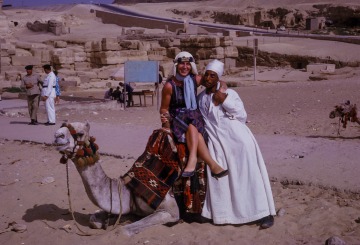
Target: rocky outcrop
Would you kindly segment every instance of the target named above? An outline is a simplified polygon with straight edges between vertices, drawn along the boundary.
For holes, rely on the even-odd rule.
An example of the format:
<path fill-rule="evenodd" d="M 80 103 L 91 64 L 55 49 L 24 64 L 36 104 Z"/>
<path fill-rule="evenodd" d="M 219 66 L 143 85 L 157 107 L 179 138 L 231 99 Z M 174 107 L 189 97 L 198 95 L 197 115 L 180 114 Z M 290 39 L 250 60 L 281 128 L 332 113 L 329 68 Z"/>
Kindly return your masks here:
<path fill-rule="evenodd" d="M 35 21 L 34 23 L 29 22 L 28 21 L 26 25 L 29 30 L 36 32 L 50 32 L 58 36 L 66 33 L 63 23 L 55 20 L 50 20 L 46 23 L 43 23 L 39 21 Z"/>

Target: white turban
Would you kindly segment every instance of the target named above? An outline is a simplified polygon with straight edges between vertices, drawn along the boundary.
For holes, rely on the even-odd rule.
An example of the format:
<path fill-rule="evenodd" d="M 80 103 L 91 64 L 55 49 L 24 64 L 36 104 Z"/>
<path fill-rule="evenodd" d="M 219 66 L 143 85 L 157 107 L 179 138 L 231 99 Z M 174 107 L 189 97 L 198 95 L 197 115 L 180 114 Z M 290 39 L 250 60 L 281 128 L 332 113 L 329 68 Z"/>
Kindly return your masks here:
<path fill-rule="evenodd" d="M 222 61 L 216 60 L 214 60 L 210 62 L 206 67 L 206 71 L 209 70 L 213 71 L 213 72 L 217 73 L 219 80 L 220 78 L 223 74 L 224 70 L 224 63 L 220 62 Z"/>
<path fill-rule="evenodd" d="M 195 75 L 197 75 L 198 74 L 195 62 L 195 60 L 191 54 L 189 52 L 183 51 L 176 55 L 174 62 L 173 75 L 176 76 L 177 66 L 180 60 L 181 61 L 189 61 L 191 65 L 191 73 Z"/>

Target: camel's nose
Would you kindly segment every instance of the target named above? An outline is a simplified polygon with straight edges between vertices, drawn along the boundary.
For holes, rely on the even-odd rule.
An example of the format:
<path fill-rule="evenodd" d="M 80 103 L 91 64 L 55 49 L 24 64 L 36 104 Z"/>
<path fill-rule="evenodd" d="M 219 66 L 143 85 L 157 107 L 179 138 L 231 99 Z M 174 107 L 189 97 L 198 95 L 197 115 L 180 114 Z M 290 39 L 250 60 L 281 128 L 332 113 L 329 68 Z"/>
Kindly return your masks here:
<path fill-rule="evenodd" d="M 329 118 L 333 119 L 334 117 L 335 119 L 335 112 L 333 111 L 331 111 L 329 115 Z"/>

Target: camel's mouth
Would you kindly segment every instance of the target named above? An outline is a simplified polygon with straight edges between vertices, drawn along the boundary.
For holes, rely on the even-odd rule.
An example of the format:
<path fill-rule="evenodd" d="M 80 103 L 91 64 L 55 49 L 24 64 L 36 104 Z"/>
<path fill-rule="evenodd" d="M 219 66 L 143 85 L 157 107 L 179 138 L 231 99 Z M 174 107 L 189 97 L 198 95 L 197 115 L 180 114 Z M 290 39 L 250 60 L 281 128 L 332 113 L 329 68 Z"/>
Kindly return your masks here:
<path fill-rule="evenodd" d="M 56 146 L 56 150 L 59 151 L 65 151 L 65 150 L 70 148 L 70 142 L 61 142 L 61 141 L 59 142 L 58 140 L 54 140 L 56 141 L 52 144 L 55 146 Z"/>

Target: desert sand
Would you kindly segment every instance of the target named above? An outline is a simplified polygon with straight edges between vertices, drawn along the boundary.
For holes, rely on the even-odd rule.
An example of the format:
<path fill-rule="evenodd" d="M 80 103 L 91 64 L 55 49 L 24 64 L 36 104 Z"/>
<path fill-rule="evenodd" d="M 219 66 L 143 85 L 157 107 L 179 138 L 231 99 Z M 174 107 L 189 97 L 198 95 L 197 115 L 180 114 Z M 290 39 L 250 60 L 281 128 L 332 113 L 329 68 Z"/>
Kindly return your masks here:
<path fill-rule="evenodd" d="M 275 225 L 268 230 L 261 230 L 254 224 L 236 226 L 230 225 L 216 226 L 210 223 L 179 223 L 170 227 L 164 225 L 152 227 L 131 237 L 123 235 L 121 225 L 110 231 L 98 231 L 88 228 L 89 215 L 97 210 L 87 197 L 79 175 L 73 165 L 69 164 L 69 175 L 71 200 L 80 229 L 95 235 L 91 236 L 81 236 L 70 215 L 67 192 L 66 166 L 58 162 L 61 156 L 52 144 L 54 133 L 63 121 L 90 121 L 91 133 L 100 147 L 101 163 L 106 173 L 114 179 L 126 172 L 142 152 L 152 131 L 160 126 L 157 104 L 140 107 L 136 96 L 134 106 L 125 110 L 114 101 L 101 101 L 105 90 L 68 91 L 63 93 L 63 98 L 57 108 L 57 125 L 48 127 L 43 125 L 30 126 L 27 112 L 26 101 L 18 98 L 17 94 L 4 93 L 0 102 L 0 191 L 1 197 L 0 244 L 212 244 L 324 244 L 329 237 L 337 236 L 348 244 L 360 244 L 360 181 L 359 177 L 360 125 L 351 123 L 337 135 L 338 119 L 329 119 L 329 113 L 335 105 L 347 100 L 359 104 L 360 84 L 360 68 L 338 68 L 334 74 L 322 74 L 322 81 L 312 81 L 308 78 L 314 75 L 305 71 L 288 68 L 275 68 L 259 67 L 256 82 L 251 79 L 252 70 L 224 76 L 222 80 L 238 82 L 238 87 L 234 87 L 244 102 L 248 115 L 248 125 L 257 139 L 264 156 L 271 181 L 276 208 L 279 213 L 275 218 Z M 360 47 L 338 43 L 336 48 L 323 48 L 324 55 L 346 59 L 360 59 L 352 54 Z M 276 48 L 290 53 L 300 47 L 324 47 L 324 42 L 297 41 L 291 41 L 292 48 L 287 49 L 275 43 L 266 47 L 274 53 Z M 5 231 L 11 222 L 26 225 L 26 232 Z M 35 38 L 34 34 L 24 31 L 15 35 L 28 40 Z M 46 119 L 44 104 L 40 104 L 39 121 L 45 123 Z M 78 25 L 77 34 L 87 33 L 86 25 Z M 123 216 L 120 223 L 130 222 L 134 217 Z M 103 25 L 95 20 L 92 25 Z M 311 52 L 311 48 L 306 49 L 302 52 Z"/>

